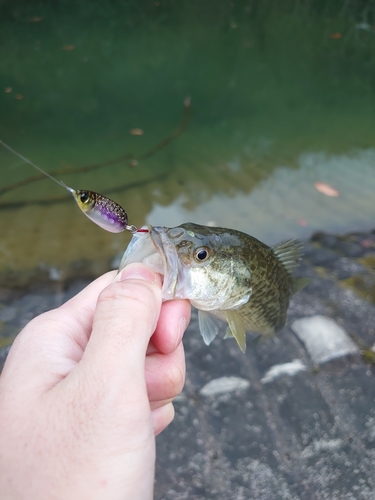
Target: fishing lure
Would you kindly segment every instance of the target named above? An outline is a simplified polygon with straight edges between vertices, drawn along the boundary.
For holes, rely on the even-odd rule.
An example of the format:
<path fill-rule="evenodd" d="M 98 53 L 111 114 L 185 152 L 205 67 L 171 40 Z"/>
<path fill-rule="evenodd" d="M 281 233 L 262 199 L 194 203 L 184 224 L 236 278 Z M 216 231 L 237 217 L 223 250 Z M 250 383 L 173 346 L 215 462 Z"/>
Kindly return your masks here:
<path fill-rule="evenodd" d="M 128 216 L 124 209 L 116 202 L 96 192 L 85 190 L 77 190 L 70 187 L 58 180 L 13 149 L 0 139 L 0 144 L 27 163 L 29 164 L 61 186 L 71 193 L 81 211 L 91 220 L 96 224 L 105 230 L 114 233 L 118 233 L 128 229 L 131 233 L 140 232 L 147 232 L 147 230 L 137 228 L 136 226 L 128 224 Z"/>

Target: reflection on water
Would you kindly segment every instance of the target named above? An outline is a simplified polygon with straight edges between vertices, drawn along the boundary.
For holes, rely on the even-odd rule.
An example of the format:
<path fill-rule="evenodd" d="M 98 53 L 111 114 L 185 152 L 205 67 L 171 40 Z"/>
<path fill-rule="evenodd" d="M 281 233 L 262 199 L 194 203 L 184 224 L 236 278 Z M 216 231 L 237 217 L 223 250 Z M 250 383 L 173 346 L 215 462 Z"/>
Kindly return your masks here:
<path fill-rule="evenodd" d="M 375 149 L 354 151 L 349 155 L 328 155 L 324 153 L 305 153 L 300 156 L 298 171 L 285 166 L 278 167 L 266 180 L 262 181 L 248 194 L 243 194 L 240 189 L 231 197 L 221 192 L 191 208 L 189 197 L 183 194 L 173 203 L 173 209 L 156 204 L 147 218 L 148 224 L 159 225 L 161 220 L 167 226 L 179 225 L 182 221 L 193 220 L 202 224 L 238 228 L 270 244 L 276 243 L 282 239 L 297 237 L 306 238 L 316 231 L 324 229 L 328 231 L 344 231 L 348 229 L 357 230 L 373 227 L 375 180 Z M 317 182 L 324 182 L 338 190 L 339 197 L 329 197 L 319 192 L 313 185 Z"/>
<path fill-rule="evenodd" d="M 374 174 L 375 123 L 374 106 L 375 75 L 373 13 L 370 5 L 338 2 L 246 1 L 224 2 L 127 2 L 81 1 L 43 2 L 16 5 L 9 1 L 2 2 L 0 15 L 2 22 L 0 53 L 0 138 L 46 170 L 75 167 L 106 160 L 129 153 L 139 156 L 167 136 L 181 123 L 183 98 L 192 97 L 193 115 L 188 128 L 180 138 L 133 168 L 126 162 L 83 174 L 58 177 L 73 187 L 101 192 L 125 206 L 132 224 L 174 225 L 188 220 L 200 223 L 210 222 L 241 229 L 269 242 L 291 237 L 305 237 L 314 230 L 349 230 L 373 224 L 375 207 L 371 202 Z M 126 246 L 129 235 L 110 235 L 88 221 L 71 201 L 48 206 L 38 205 L 0 211 L 0 269 L 27 269 L 42 263 L 59 266 L 78 259 L 107 259 Z M 0 203 L 61 196 L 63 190 L 47 179 L 1 196 Z M 31 166 L 24 166 L 6 151 L 0 150 L 0 188 L 34 174 Z M 327 198 L 313 187 L 315 181 L 330 183 L 340 192 L 339 198 Z M 143 135 L 134 134 L 134 129 L 142 129 Z"/>

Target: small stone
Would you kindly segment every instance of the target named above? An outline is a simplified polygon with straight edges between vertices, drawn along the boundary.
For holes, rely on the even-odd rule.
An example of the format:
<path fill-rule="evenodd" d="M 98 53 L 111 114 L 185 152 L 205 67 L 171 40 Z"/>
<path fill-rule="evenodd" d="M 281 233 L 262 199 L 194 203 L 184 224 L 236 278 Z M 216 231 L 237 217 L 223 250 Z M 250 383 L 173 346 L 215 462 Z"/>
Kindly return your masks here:
<path fill-rule="evenodd" d="M 341 257 L 334 262 L 333 269 L 335 270 L 337 279 L 342 280 L 346 279 L 354 275 L 367 273 L 363 265 L 353 260 L 346 257 Z"/>
<path fill-rule="evenodd" d="M 266 372 L 265 376 L 261 379 L 261 383 L 265 384 L 271 382 L 276 379 L 283 375 L 293 376 L 302 371 L 306 371 L 307 367 L 303 364 L 301 360 L 296 359 L 291 362 L 282 364 L 278 364 L 273 366 Z"/>
<path fill-rule="evenodd" d="M 334 248 L 336 247 L 338 243 L 338 239 L 336 236 L 327 234 L 322 232 L 317 232 L 312 235 L 312 241 L 315 241 L 319 243 L 324 246 L 331 247 L 329 248 Z"/>
<path fill-rule="evenodd" d="M 49 278 L 53 281 L 60 281 L 62 278 L 62 274 L 60 270 L 59 270 L 55 267 L 51 266 L 49 269 Z"/>
<path fill-rule="evenodd" d="M 329 439 L 331 440 L 323 439 L 320 440 L 316 440 L 314 441 L 302 451 L 301 456 L 304 460 L 305 459 L 311 458 L 320 453 L 334 453 L 341 449 L 345 445 L 341 439 Z"/>
<path fill-rule="evenodd" d="M 359 244 L 355 242 L 345 241 L 341 242 L 338 248 L 342 253 L 348 257 L 360 257 L 363 253 L 363 247 Z"/>
<path fill-rule="evenodd" d="M 345 330 L 332 319 L 322 315 L 316 315 L 299 319 L 294 321 L 291 326 L 292 329 L 304 344 L 312 360 L 316 364 L 321 364 L 337 358 L 351 354 L 355 354 L 359 353 L 359 349 L 351 339 Z"/>
<path fill-rule="evenodd" d="M 337 253 L 334 252 L 334 251 L 327 248 L 321 248 L 313 254 L 309 256 L 309 259 L 312 264 L 316 266 L 331 267 L 336 261 L 338 257 Z"/>
<path fill-rule="evenodd" d="M 185 393 L 182 392 L 174 398 L 174 403 L 177 402 L 182 404 L 182 403 L 186 404 L 188 402 L 188 398 Z"/>
<path fill-rule="evenodd" d="M 200 395 L 207 397 L 213 396 L 220 395 L 232 392 L 246 390 L 250 385 L 250 381 L 239 377 L 230 376 L 232 377 L 222 377 L 212 380 L 205 385 L 200 391 Z"/>

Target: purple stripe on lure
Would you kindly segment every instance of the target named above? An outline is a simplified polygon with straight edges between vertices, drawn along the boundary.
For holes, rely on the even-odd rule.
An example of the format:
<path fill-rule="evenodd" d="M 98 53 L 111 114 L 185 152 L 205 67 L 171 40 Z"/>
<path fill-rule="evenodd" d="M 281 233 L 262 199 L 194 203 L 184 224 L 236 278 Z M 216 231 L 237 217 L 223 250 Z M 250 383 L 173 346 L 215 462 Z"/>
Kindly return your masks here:
<path fill-rule="evenodd" d="M 110 232 L 115 233 L 121 232 L 128 229 L 128 218 L 124 209 L 118 204 L 112 200 L 92 191 L 78 190 L 74 190 L 72 194 L 76 201 L 79 207 L 88 218 L 102 228 Z"/>

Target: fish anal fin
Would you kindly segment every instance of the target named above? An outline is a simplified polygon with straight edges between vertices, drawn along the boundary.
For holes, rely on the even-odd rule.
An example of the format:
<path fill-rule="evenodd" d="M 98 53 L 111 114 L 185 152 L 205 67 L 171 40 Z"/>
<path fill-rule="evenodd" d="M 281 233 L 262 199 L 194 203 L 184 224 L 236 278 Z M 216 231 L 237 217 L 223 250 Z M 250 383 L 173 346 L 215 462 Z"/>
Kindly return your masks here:
<path fill-rule="evenodd" d="M 231 330 L 228 325 L 223 338 L 225 340 L 232 338 L 233 338 L 233 335 Z"/>
<path fill-rule="evenodd" d="M 243 320 L 239 314 L 236 310 L 225 310 L 224 313 L 230 329 L 240 348 L 244 354 L 246 350 L 246 332 Z"/>

